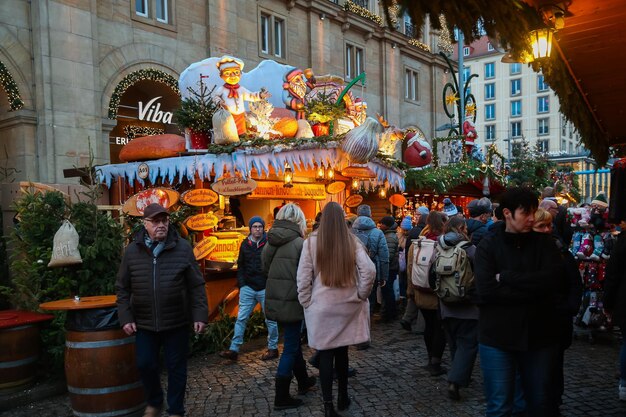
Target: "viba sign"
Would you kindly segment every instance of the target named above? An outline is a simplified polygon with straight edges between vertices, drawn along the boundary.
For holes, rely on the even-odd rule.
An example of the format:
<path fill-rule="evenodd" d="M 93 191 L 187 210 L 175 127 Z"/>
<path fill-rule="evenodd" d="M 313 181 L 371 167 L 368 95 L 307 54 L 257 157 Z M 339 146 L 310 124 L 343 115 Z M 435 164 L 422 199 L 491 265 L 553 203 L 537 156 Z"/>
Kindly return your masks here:
<path fill-rule="evenodd" d="M 157 101 L 163 96 L 159 96 L 152 99 L 145 104 L 141 101 L 138 102 L 138 116 L 139 120 L 143 120 L 156 123 L 172 124 L 173 112 L 161 111 L 161 103 Z"/>

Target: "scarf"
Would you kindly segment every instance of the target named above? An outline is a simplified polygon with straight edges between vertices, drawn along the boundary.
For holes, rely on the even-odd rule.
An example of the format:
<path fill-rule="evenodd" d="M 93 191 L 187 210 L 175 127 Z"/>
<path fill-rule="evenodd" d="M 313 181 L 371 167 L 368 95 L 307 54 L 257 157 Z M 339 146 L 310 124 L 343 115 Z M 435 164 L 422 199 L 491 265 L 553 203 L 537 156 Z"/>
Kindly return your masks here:
<path fill-rule="evenodd" d="M 224 88 L 230 91 L 229 92 L 228 98 L 238 99 L 239 97 L 238 90 L 240 86 L 239 84 L 233 84 L 235 85 L 229 84 L 224 84 Z"/>

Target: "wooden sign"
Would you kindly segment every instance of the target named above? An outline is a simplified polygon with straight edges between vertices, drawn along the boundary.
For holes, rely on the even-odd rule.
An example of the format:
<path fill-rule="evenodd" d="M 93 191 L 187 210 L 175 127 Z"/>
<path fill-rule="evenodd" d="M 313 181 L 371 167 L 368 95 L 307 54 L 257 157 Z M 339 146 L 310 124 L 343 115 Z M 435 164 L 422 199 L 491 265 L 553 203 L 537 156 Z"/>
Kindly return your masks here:
<path fill-rule="evenodd" d="M 186 204 L 192 206 L 207 206 L 215 203 L 219 199 L 219 195 L 211 189 L 194 189 L 186 192 L 181 195 L 181 200 Z"/>
<path fill-rule="evenodd" d="M 145 208 L 150 204 L 157 203 L 168 209 L 177 203 L 179 198 L 179 193 L 172 189 L 159 187 L 157 188 L 152 188 L 144 190 L 130 197 L 123 205 L 122 210 L 126 214 L 134 216 L 142 216 Z"/>
<path fill-rule="evenodd" d="M 257 182 L 251 178 L 245 179 L 237 177 L 231 178 L 225 178 L 212 184 L 211 183 L 211 188 L 218 194 L 227 196 L 242 195 L 247 194 L 254 191 L 257 187 Z"/>
<path fill-rule="evenodd" d="M 257 181 L 257 188 L 246 198 L 253 199 L 279 199 L 294 200 L 298 199 L 317 200 L 324 200 L 326 197 L 326 192 L 324 184 L 312 183 L 305 184 L 301 183 L 294 183 L 292 188 L 284 188 L 282 182 L 262 181 Z"/>
<path fill-rule="evenodd" d="M 338 181 L 337 181 L 328 185 L 326 189 L 329 194 L 337 194 L 345 190 L 346 186 L 344 182 Z"/>
<path fill-rule="evenodd" d="M 236 262 L 239 252 L 241 241 L 246 238 L 242 235 L 240 236 L 244 239 L 239 238 L 221 239 L 217 239 L 217 244 L 211 252 L 206 258 L 210 260 L 224 261 L 229 262 Z"/>
<path fill-rule="evenodd" d="M 218 224 L 219 218 L 211 212 L 207 213 L 203 213 L 192 216 L 186 219 L 184 223 L 186 227 L 195 231 L 202 231 L 207 230 L 214 227 Z"/>
<path fill-rule="evenodd" d="M 341 171 L 341 175 L 346 177 L 353 178 L 375 178 L 376 174 L 369 167 L 365 166 L 348 166 Z"/>
<path fill-rule="evenodd" d="M 193 252 L 196 260 L 202 259 L 208 256 L 215 248 L 218 242 L 217 238 L 213 236 L 210 236 L 205 238 L 196 244 L 193 249 Z"/>
<path fill-rule="evenodd" d="M 350 208 L 356 207 L 361 204 L 362 200 L 363 202 L 363 198 L 361 195 L 357 194 L 352 194 L 354 195 L 351 195 L 346 199 L 345 204 L 348 207 L 352 207 Z"/>

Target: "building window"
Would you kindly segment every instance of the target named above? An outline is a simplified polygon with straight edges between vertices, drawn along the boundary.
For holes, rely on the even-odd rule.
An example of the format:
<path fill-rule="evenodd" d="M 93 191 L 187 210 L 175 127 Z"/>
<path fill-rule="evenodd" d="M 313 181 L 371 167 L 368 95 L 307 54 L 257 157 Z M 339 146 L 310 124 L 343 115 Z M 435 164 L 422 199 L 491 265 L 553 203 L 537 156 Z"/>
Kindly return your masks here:
<path fill-rule="evenodd" d="M 364 49 L 355 45 L 350 44 L 346 44 L 345 57 L 346 79 L 352 79 L 356 77 L 364 71 Z"/>
<path fill-rule="evenodd" d="M 538 87 L 538 91 L 540 92 L 547 91 L 549 88 L 548 84 L 545 81 L 543 74 L 539 74 L 537 78 Z"/>
<path fill-rule="evenodd" d="M 369 10 L 369 0 L 353 0 L 352 2 L 358 6 L 362 7 Z"/>
<path fill-rule="evenodd" d="M 517 117 L 522 115 L 522 105 L 521 100 L 514 100 L 516 101 L 511 101 L 511 116 L 513 117 Z"/>
<path fill-rule="evenodd" d="M 495 118 L 495 104 L 487 104 L 485 107 L 485 120 L 494 120 Z"/>
<path fill-rule="evenodd" d="M 549 133 L 549 118 L 538 119 L 538 135 L 548 135 Z"/>
<path fill-rule="evenodd" d="M 139 16 L 144 17 L 148 17 L 148 0 L 135 0 L 135 13 Z"/>
<path fill-rule="evenodd" d="M 521 126 L 521 122 L 519 121 L 515 122 L 511 122 L 511 136 L 514 138 L 521 137 L 522 135 Z"/>
<path fill-rule="evenodd" d="M 405 99 L 412 101 L 418 101 L 418 73 L 414 70 L 407 68 L 405 72 Z"/>
<path fill-rule="evenodd" d="M 496 98 L 495 97 L 495 83 L 488 83 L 490 84 L 485 84 L 485 100 L 492 99 Z"/>
<path fill-rule="evenodd" d="M 538 107 L 537 109 L 538 113 L 545 113 L 549 112 L 549 96 L 543 96 L 537 98 Z"/>
<path fill-rule="evenodd" d="M 495 131 L 496 133 L 495 125 L 491 124 L 492 125 L 486 125 L 486 140 L 492 141 L 495 140 Z"/>
<path fill-rule="evenodd" d="M 495 78 L 495 63 L 491 62 L 485 64 L 485 79 Z"/>
<path fill-rule="evenodd" d="M 260 18 L 260 53 L 263 55 L 279 58 L 285 58 L 285 20 L 281 17 L 265 13 L 261 13 Z"/>
<path fill-rule="evenodd" d="M 521 79 L 514 79 L 510 81 L 511 87 L 511 96 L 521 95 Z"/>
<path fill-rule="evenodd" d="M 487 50 L 491 52 L 492 51 L 494 51 L 494 47 L 493 46 L 491 43 L 492 42 L 488 42 L 487 46 Z"/>
<path fill-rule="evenodd" d="M 156 17 L 157 21 L 164 23 L 168 23 L 168 0 L 156 0 Z"/>
<path fill-rule="evenodd" d="M 545 140 L 538 140 L 536 145 L 538 152 L 543 153 L 547 153 L 549 150 L 549 140 L 547 139 L 543 139 Z"/>
<path fill-rule="evenodd" d="M 414 38 L 416 37 L 416 32 L 415 27 L 413 24 L 411 17 L 405 11 L 404 18 L 404 34 L 409 37 Z"/>
<path fill-rule="evenodd" d="M 519 63 L 512 63 L 514 64 L 510 64 L 510 73 L 511 75 L 520 74 L 521 72 L 521 64 Z"/>
<path fill-rule="evenodd" d="M 463 70 L 463 85 L 466 82 L 470 75 L 470 67 L 465 67 L 464 65 Z"/>
<path fill-rule="evenodd" d="M 468 47 L 464 47 L 463 50 L 463 56 L 466 57 L 470 55 L 470 48 Z"/>

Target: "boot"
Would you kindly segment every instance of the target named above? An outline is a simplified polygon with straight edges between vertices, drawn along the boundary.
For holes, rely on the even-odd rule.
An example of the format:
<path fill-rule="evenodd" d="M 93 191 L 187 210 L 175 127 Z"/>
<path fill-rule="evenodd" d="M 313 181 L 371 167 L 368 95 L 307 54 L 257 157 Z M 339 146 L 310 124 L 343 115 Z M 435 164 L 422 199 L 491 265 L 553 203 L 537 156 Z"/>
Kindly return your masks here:
<path fill-rule="evenodd" d="M 327 417 L 341 417 L 336 412 L 333 405 L 332 401 L 325 401 L 324 404 L 324 416 Z"/>
<path fill-rule="evenodd" d="M 315 386 L 317 379 L 313 376 L 309 376 L 306 367 L 306 363 L 303 361 L 294 365 L 294 375 L 298 383 L 298 395 L 305 395 L 309 391 Z"/>
<path fill-rule="evenodd" d="M 291 381 L 291 377 L 281 377 L 277 376 L 275 382 L 275 394 L 274 409 L 279 410 L 295 408 L 303 404 L 302 400 L 291 397 L 289 391 Z"/>
<path fill-rule="evenodd" d="M 590 260 L 599 261 L 603 251 L 604 247 L 602 238 L 600 234 L 596 234 L 593 238 L 593 245 L 594 249 L 592 254 L 589 257 Z"/>

